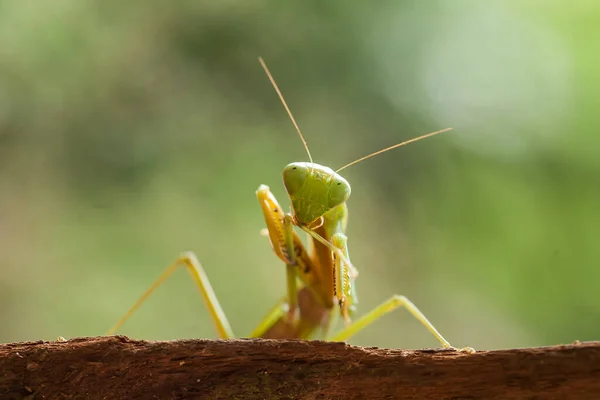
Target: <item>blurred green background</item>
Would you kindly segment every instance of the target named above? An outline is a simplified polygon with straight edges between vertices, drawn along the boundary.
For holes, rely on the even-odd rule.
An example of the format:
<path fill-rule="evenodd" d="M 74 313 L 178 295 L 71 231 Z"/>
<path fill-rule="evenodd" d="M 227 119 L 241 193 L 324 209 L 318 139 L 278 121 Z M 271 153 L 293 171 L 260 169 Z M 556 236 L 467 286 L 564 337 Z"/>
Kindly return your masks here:
<path fill-rule="evenodd" d="M 281 181 L 281 169 L 289 162 L 307 160 L 303 147 L 256 58 L 263 55 L 304 132 L 315 161 L 335 168 L 377 149 L 451 125 L 454 131 L 387 153 L 343 171 L 351 185 L 349 235 L 352 260 L 359 269 L 360 315 L 396 292 L 410 297 L 455 346 L 469 345 L 480 349 L 545 345 L 600 338 L 600 302 L 596 292 L 599 280 L 600 172 L 599 100 L 600 6 L 592 2 L 482 1 L 394 1 L 350 4 L 341 0 L 318 2 L 103 1 L 3 2 L 0 6 L 0 342 L 102 335 L 181 251 L 193 250 L 201 260 L 238 336 L 247 335 L 285 290 L 284 268 L 258 231 L 265 225 L 254 192 L 261 183 L 269 185 L 283 205 L 288 203 Z M 167 282 L 120 331 L 135 338 L 162 339 L 217 336 L 199 294 L 183 269 Z M 353 344 L 410 348 L 438 346 L 436 341 L 402 309 L 385 317 L 352 339 Z"/>

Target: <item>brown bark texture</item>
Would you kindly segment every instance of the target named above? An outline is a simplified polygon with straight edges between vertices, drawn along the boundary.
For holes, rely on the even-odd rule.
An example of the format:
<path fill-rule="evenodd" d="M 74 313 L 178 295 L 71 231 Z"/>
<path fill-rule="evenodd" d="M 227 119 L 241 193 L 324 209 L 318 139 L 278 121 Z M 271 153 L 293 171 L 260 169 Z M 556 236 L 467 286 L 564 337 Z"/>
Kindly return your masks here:
<path fill-rule="evenodd" d="M 571 345 L 463 353 L 452 350 L 409 350 L 356 347 L 342 343 L 315 341 L 257 339 L 149 341 L 133 340 L 123 336 L 72 339 L 67 341 L 0 344 L 0 399 L 456 399 L 600 399 L 600 342 L 575 343 Z"/>

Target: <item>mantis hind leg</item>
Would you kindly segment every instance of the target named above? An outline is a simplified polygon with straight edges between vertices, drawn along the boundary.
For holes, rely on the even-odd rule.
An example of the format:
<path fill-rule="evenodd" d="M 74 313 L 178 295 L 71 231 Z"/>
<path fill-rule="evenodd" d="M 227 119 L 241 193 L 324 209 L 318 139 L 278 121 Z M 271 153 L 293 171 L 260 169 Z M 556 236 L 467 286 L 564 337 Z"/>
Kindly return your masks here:
<path fill-rule="evenodd" d="M 287 298 L 283 298 L 277 303 L 259 323 L 257 327 L 252 331 L 248 337 L 252 338 L 256 338 L 263 337 L 272 327 L 283 319 L 289 312 L 289 307 L 288 303 Z"/>
<path fill-rule="evenodd" d="M 374 322 L 381 317 L 393 311 L 398 308 L 403 307 L 416 319 L 439 341 L 443 348 L 454 348 L 450 344 L 439 332 L 425 316 L 409 299 L 404 296 L 399 295 L 395 295 L 384 302 L 362 317 L 356 320 L 329 339 L 333 341 L 344 341 L 357 333 Z M 475 352 L 475 350 L 469 347 L 465 347 L 460 350 L 469 353 Z"/>
<path fill-rule="evenodd" d="M 208 278 L 203 268 L 194 253 L 190 252 L 184 253 L 163 272 L 159 277 L 144 293 L 121 319 L 108 331 L 108 335 L 113 334 L 121 327 L 142 304 L 178 267 L 183 266 L 187 269 L 199 289 L 216 327 L 220 338 L 233 338 L 234 335 L 226 316 L 216 296 Z"/>

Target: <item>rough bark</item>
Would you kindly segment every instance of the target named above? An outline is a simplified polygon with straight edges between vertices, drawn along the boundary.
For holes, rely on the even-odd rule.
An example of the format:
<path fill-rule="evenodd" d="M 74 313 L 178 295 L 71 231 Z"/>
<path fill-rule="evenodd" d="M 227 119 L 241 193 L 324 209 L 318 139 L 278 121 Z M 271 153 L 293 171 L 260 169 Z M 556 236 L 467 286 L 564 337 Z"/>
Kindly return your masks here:
<path fill-rule="evenodd" d="M 7 399 L 330 399 L 587 399 L 600 398 L 600 342 L 578 343 L 562 346 L 477 352 L 473 355 L 450 350 L 426 350 L 414 351 L 394 349 L 364 348 L 334 342 L 253 339 L 241 340 L 185 340 L 154 342 L 133 340 L 123 336 L 73 339 L 65 342 L 31 342 L 0 345 L 0 399 Z"/>

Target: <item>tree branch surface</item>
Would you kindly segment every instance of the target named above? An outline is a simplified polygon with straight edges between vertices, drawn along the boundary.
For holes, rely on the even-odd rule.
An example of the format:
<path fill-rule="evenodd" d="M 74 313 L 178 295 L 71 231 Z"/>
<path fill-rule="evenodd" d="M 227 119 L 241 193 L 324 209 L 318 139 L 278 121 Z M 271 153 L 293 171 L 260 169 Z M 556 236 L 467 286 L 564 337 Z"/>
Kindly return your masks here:
<path fill-rule="evenodd" d="M 35 342 L 0 344 L 0 399 L 455 399 L 600 399 L 600 342 L 575 343 L 571 345 L 480 352 L 468 354 L 452 350 L 412 350 L 365 348 L 334 342 L 262 339 L 147 341 L 133 340 L 123 336 L 72 339 L 64 342 Z"/>

